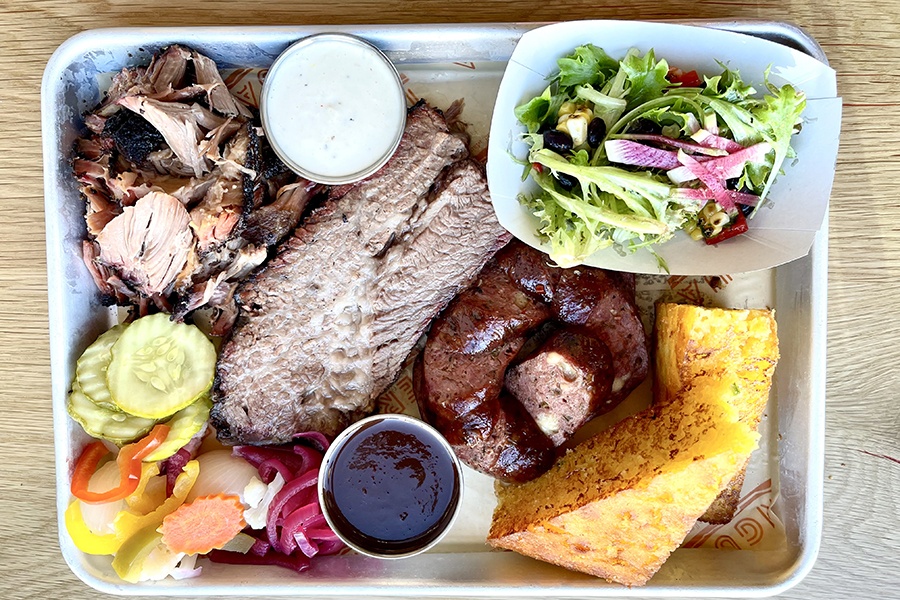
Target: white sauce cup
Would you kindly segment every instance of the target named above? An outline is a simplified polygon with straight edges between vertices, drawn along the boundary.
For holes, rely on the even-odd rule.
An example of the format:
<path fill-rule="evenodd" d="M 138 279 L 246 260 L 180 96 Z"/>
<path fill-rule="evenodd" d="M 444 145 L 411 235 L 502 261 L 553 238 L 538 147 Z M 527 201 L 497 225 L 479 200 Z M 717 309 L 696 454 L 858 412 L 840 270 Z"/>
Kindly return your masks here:
<path fill-rule="evenodd" d="M 402 82 L 396 68 L 382 51 L 364 39 L 344 33 L 323 33 L 306 37 L 288 47 L 273 63 L 265 78 L 260 100 L 262 125 L 271 146 L 280 159 L 295 172 L 312 181 L 332 185 L 350 183 L 366 178 L 382 167 L 396 151 L 405 129 L 407 104 Z"/>

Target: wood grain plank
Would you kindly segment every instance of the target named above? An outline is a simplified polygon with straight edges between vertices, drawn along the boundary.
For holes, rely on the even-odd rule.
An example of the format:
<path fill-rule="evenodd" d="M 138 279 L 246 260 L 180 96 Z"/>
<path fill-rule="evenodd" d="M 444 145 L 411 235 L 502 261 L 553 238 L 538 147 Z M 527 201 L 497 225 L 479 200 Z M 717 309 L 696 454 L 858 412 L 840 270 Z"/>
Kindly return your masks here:
<path fill-rule="evenodd" d="M 0 110 L 0 134 L 6 145 L 0 157 L 0 410 L 0 593 L 5 598 L 95 598 L 97 594 L 78 581 L 63 562 L 57 544 L 49 373 L 49 356 L 40 129 L 40 85 L 44 64 L 58 45 L 74 34 L 94 27 L 212 25 L 233 25 L 547 21 L 572 18 L 677 19 L 750 18 L 784 20 L 798 24 L 819 40 L 838 73 L 838 89 L 844 100 L 843 132 L 831 205 L 829 284 L 825 530 L 821 554 L 810 576 L 783 598 L 824 598 L 891 597 L 896 594 L 899 543 L 896 531 L 900 485 L 900 465 L 859 451 L 900 457 L 899 349 L 892 322 L 900 310 L 900 227 L 897 216 L 900 187 L 900 108 L 894 99 L 900 83 L 900 4 L 887 0 L 816 2 L 812 0 L 761 1 L 715 0 L 648 0 L 606 5 L 587 0 L 548 2 L 502 0 L 491 2 L 420 0 L 416 2 L 357 0 L 339 3 L 273 0 L 261 11 L 256 3 L 187 0 L 138 3 L 128 0 L 5 0 L 0 6 Z"/>

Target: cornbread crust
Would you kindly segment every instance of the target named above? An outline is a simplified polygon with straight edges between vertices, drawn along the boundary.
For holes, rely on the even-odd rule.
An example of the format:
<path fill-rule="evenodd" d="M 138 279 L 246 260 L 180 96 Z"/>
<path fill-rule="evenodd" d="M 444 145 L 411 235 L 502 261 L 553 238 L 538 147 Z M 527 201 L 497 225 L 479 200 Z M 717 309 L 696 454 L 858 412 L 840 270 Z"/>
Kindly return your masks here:
<path fill-rule="evenodd" d="M 727 373 L 737 375 L 746 393 L 732 397 L 741 420 L 757 428 L 766 407 L 773 375 L 779 357 L 776 322 L 773 311 L 758 309 L 721 309 L 669 303 L 659 303 L 656 308 L 654 360 L 654 403 L 665 403 L 675 397 L 683 387 L 699 375 L 722 376 Z M 727 523 L 732 519 L 736 511 L 745 474 L 746 466 L 725 487 L 700 520 L 710 523 Z"/>
<path fill-rule="evenodd" d="M 488 544 L 630 586 L 644 585 L 683 540 L 696 521 L 724 487 L 740 470 L 760 438 L 753 427 L 738 419 L 738 411 L 729 397 L 743 392 L 736 377 L 697 377 L 681 394 L 665 404 L 654 406 L 583 442 L 560 459 L 551 470 L 535 480 L 521 485 L 497 486 L 498 503 L 488 538 Z"/>

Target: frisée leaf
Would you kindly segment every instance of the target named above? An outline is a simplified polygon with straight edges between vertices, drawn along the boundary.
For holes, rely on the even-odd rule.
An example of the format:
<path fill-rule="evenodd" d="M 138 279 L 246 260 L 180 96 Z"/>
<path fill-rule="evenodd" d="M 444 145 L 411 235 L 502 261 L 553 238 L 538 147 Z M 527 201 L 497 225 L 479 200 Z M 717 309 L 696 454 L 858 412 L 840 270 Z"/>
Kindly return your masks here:
<path fill-rule="evenodd" d="M 727 102 L 734 103 L 739 103 L 753 97 L 756 93 L 755 88 L 751 85 L 746 83 L 741 79 L 739 71 L 730 69 L 721 62 L 717 63 L 724 69 L 722 73 L 713 77 L 704 77 L 705 84 L 702 94 L 706 96 L 716 97 Z"/>
<path fill-rule="evenodd" d="M 801 121 L 801 115 L 806 105 L 806 97 L 790 85 L 785 85 L 779 88 L 768 82 L 768 70 L 766 76 L 766 84 L 771 94 L 763 97 L 763 103 L 753 110 L 753 115 L 762 127 L 762 137 L 772 145 L 775 153 L 774 160 L 763 190 L 760 198 L 765 199 L 786 158 L 793 155 L 793 151 L 790 145 L 791 138 Z"/>
<path fill-rule="evenodd" d="M 619 66 L 618 61 L 608 56 L 604 50 L 592 44 L 586 44 L 575 49 L 572 54 L 557 61 L 559 72 L 554 78 L 562 88 L 566 88 L 584 84 L 591 85 L 602 85 L 608 77 L 614 74 Z"/>
<path fill-rule="evenodd" d="M 683 226 L 690 210 L 696 210 L 696 202 L 672 196 L 672 186 L 644 172 L 631 172 L 614 166 L 592 166 L 585 164 L 586 153 L 582 152 L 581 164 L 576 164 L 547 149 L 539 149 L 530 154 L 529 161 L 542 166 L 541 173 L 532 172 L 532 176 L 545 193 L 532 198 L 519 199 L 541 220 L 540 234 L 551 244 L 550 258 L 562 268 L 579 264 L 596 251 L 614 244 L 631 250 L 648 245 L 664 242 Z M 554 173 L 563 173 L 578 180 L 581 192 L 580 197 L 567 193 L 558 186 Z"/>
<path fill-rule="evenodd" d="M 636 53 L 629 53 L 621 63 L 621 69 L 626 73 L 630 86 L 626 94 L 629 107 L 635 107 L 651 99 L 661 96 L 664 90 L 672 86 L 666 77 L 670 67 L 665 60 L 656 61 L 653 50 L 650 50 L 642 57 Z"/>
<path fill-rule="evenodd" d="M 577 87 L 575 91 L 577 97 L 593 103 L 593 112 L 594 116 L 602 118 L 606 124 L 607 127 L 611 127 L 621 116 L 626 109 L 627 103 L 623 98 L 610 96 L 599 91 L 590 86 L 582 85 Z"/>

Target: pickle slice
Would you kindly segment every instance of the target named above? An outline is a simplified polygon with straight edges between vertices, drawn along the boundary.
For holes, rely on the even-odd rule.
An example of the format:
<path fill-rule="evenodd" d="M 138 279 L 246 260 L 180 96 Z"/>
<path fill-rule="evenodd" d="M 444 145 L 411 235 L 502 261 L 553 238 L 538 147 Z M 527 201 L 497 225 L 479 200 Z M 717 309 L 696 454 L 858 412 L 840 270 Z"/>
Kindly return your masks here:
<path fill-rule="evenodd" d="M 122 410 L 132 415 L 154 419 L 163 419 L 195 402 L 211 388 L 215 371 L 216 355 L 214 346 L 197 327 L 172 321 L 168 315 L 159 313 L 140 318 L 128 326 L 111 348 L 112 358 L 107 371 L 107 382 L 113 402 Z"/>
<path fill-rule="evenodd" d="M 83 353 L 76 362 L 76 379 L 82 392 L 93 402 L 97 405 L 110 410 L 120 411 L 112 399 L 107 384 L 107 371 L 111 358 L 111 349 L 127 326 L 123 324 L 113 327 L 98 337 Z"/>
<path fill-rule="evenodd" d="M 121 446 L 142 437 L 150 431 L 157 421 L 153 419 L 149 419 L 128 415 L 118 410 L 111 410 L 96 404 L 85 394 L 76 380 L 73 384 L 73 388 L 68 398 L 67 406 L 68 412 L 83 428 L 91 437 L 105 439 Z"/>
<path fill-rule="evenodd" d="M 204 395 L 199 399 L 173 415 L 166 423 L 170 429 L 168 435 L 161 445 L 143 460 L 147 462 L 159 461 L 170 457 L 191 440 L 204 426 L 208 420 L 212 404 L 208 395 Z"/>

